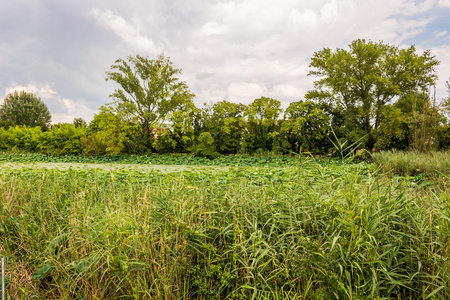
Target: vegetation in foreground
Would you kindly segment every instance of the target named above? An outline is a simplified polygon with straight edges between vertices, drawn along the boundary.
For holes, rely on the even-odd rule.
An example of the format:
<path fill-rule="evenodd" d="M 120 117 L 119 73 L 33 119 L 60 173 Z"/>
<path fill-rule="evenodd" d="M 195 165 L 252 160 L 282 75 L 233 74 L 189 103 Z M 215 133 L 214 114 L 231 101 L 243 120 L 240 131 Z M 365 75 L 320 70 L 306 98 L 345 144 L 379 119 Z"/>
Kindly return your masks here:
<path fill-rule="evenodd" d="M 275 299 L 448 299 L 450 295 L 450 190 L 445 187 L 422 187 L 416 182 L 398 178 L 381 178 L 370 165 L 364 163 L 332 165 L 318 164 L 309 161 L 290 167 L 279 168 L 253 167 L 233 167 L 231 172 L 189 172 L 165 174 L 132 171 L 70 170 L 63 171 L 29 168 L 19 170 L 3 168 L 0 172 L 0 193 L 3 198 L 0 217 L 0 255 L 7 255 L 10 283 L 6 294 L 12 299 L 57 299 L 114 299 Z"/>

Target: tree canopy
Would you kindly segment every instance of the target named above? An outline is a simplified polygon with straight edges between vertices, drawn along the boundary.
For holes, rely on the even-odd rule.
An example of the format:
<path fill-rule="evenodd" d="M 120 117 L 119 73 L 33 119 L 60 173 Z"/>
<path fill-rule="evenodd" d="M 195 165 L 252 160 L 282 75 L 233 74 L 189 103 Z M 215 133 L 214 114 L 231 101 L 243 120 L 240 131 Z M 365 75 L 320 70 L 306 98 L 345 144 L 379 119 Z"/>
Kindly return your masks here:
<path fill-rule="evenodd" d="M 440 63 L 430 53 L 430 51 L 425 51 L 422 55 L 417 54 L 414 46 L 404 49 L 379 42 L 366 41 L 360 39 L 352 42 L 349 46 L 349 50 L 339 49 L 333 50 L 326 48 L 315 53 L 311 59 L 309 75 L 314 75 L 320 78 L 314 82 L 315 90 L 308 92 L 305 98 L 318 100 L 327 102 L 337 110 L 345 111 L 345 121 L 348 130 L 353 125 L 353 133 L 360 131 L 370 134 L 372 130 L 380 128 L 384 106 L 400 96 L 417 91 L 425 91 L 427 87 L 434 84 L 437 77 L 433 69 Z"/>
<path fill-rule="evenodd" d="M 170 59 L 162 54 L 153 59 L 138 55 L 116 60 L 107 73 L 106 80 L 114 82 L 120 86 L 110 95 L 114 102 L 101 107 L 99 112 L 88 125 L 80 118 L 75 118 L 72 124 L 58 124 L 45 131 L 33 126 L 49 127 L 50 117 L 44 123 L 36 121 L 42 119 L 28 113 L 42 106 L 47 107 L 35 96 L 26 92 L 9 94 L 0 108 L 0 149 L 19 149 L 44 152 L 51 155 L 74 154 L 118 154 L 181 153 L 213 158 L 220 154 L 229 155 L 240 153 L 263 153 L 270 151 L 282 154 L 308 152 L 313 155 L 332 155 L 336 137 L 339 145 L 350 145 L 370 149 L 387 150 L 392 149 L 425 151 L 450 149 L 450 82 L 446 81 L 449 96 L 439 101 L 432 95 L 430 87 L 435 84 L 437 77 L 434 71 L 439 62 L 429 51 L 418 53 L 414 47 L 402 48 L 379 42 L 355 40 L 345 49 L 332 50 L 326 47 L 312 56 L 309 75 L 317 76 L 314 85 L 315 89 L 308 92 L 303 100 L 293 99 L 284 110 L 280 101 L 262 96 L 245 105 L 224 100 L 199 108 L 194 105 L 193 96 L 186 83 L 178 78 L 182 70 L 174 67 Z M 32 97 L 33 105 L 25 104 Z"/>
<path fill-rule="evenodd" d="M 149 134 L 150 130 L 155 124 L 162 123 L 168 114 L 176 110 L 184 104 L 192 102 L 195 96 L 189 89 L 186 83 L 177 77 L 183 70 L 175 68 L 169 58 L 161 54 L 156 59 L 152 59 L 138 55 L 134 56 L 128 56 L 126 60 L 119 59 L 111 66 L 110 71 L 106 72 L 107 76 L 106 80 L 112 80 L 119 84 L 122 88 L 117 89 L 110 95 L 114 100 L 117 105 L 117 109 L 122 115 L 134 117 L 138 119 L 142 125 L 145 133 Z"/>
<path fill-rule="evenodd" d="M 28 127 L 41 127 L 42 131 L 49 128 L 51 120 L 51 115 L 46 104 L 38 97 L 32 93 L 21 91 L 22 92 L 15 91 L 15 92 L 8 94 L 5 98 L 2 105 L 0 107 L 0 121 L 8 123 L 12 125 L 24 125 Z"/>

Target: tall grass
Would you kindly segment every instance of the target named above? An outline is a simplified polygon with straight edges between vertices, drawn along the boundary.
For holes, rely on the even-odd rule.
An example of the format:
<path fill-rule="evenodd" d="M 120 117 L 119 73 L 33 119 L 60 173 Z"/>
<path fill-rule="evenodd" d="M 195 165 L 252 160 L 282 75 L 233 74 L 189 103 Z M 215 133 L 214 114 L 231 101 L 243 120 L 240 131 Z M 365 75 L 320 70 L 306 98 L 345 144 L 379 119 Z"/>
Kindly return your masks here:
<path fill-rule="evenodd" d="M 231 173 L 199 173 L 147 174 L 93 171 L 10 170 L 0 173 L 0 194 L 2 198 L 0 218 L 0 254 L 8 258 L 7 274 L 11 281 L 6 295 L 11 299 L 202 299 L 448 299 L 450 295 L 450 194 L 448 189 L 433 190 L 413 189 L 401 180 L 381 181 L 364 165 L 326 167 L 318 164 L 289 169 L 239 168 Z"/>
<path fill-rule="evenodd" d="M 392 150 L 390 151 L 382 151 L 378 153 L 374 153 L 372 156 L 376 164 L 380 166 L 383 172 L 393 174 L 398 174 L 404 176 L 416 175 L 423 173 L 435 177 L 442 175 L 450 175 L 450 152 L 439 152 L 431 151 L 426 153 L 414 151 L 402 151 Z"/>

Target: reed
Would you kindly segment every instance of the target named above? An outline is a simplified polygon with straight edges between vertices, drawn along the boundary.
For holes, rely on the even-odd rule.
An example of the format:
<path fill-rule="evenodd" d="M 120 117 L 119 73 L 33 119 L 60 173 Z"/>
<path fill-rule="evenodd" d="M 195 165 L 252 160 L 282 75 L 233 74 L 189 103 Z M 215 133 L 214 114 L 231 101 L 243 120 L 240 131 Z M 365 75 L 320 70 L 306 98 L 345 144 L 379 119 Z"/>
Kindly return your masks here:
<path fill-rule="evenodd" d="M 383 179 L 364 164 L 328 166 L 310 162 L 294 168 L 237 168 L 231 171 L 168 173 L 111 172 L 98 170 L 61 171 L 40 169 L 4 170 L 0 173 L 0 194 L 2 198 L 0 217 L 0 254 L 8 259 L 7 273 L 11 283 L 7 291 L 8 299 L 306 299 L 450 299 L 450 194 L 447 188 L 413 188 L 404 178 Z"/>
<path fill-rule="evenodd" d="M 422 173 L 435 178 L 442 175 L 446 176 L 450 175 L 450 152 L 441 152 L 431 151 L 426 153 L 414 151 L 402 151 L 392 150 L 390 151 L 382 151 L 378 153 L 374 153 L 372 156 L 375 163 L 381 168 L 384 173 L 392 174 L 396 174 L 404 176 L 414 176 Z"/>

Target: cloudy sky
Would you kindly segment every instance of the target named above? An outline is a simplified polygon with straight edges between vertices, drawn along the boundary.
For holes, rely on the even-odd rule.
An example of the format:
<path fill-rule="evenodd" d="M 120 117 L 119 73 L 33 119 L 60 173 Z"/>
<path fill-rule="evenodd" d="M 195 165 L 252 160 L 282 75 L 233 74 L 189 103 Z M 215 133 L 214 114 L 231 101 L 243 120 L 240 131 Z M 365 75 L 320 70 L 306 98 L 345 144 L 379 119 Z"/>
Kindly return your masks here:
<path fill-rule="evenodd" d="M 262 96 L 279 99 L 285 108 L 291 102 L 301 100 L 307 91 L 313 88 L 314 77 L 307 76 L 309 62 L 313 53 L 324 48 L 346 48 L 354 39 L 363 38 L 405 47 L 415 45 L 420 53 L 427 49 L 442 63 L 436 70 L 440 78 L 437 88 L 438 99 L 446 96 L 445 82 L 450 76 L 450 0 L 222 0 L 76 0 L 16 0 L 0 2 L 0 103 L 9 91 L 24 90 L 37 94 L 47 104 L 52 114 L 52 123 L 71 122 L 75 116 L 90 121 L 101 105 L 111 102 L 108 96 L 117 86 L 112 82 L 105 82 L 105 73 L 116 59 L 138 54 L 153 58 L 160 53 L 168 55 L 176 67 L 183 69 L 182 78 L 196 95 L 196 105 L 224 100 L 247 104 Z"/>

